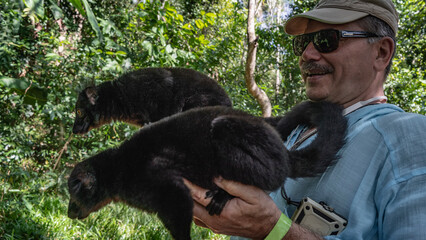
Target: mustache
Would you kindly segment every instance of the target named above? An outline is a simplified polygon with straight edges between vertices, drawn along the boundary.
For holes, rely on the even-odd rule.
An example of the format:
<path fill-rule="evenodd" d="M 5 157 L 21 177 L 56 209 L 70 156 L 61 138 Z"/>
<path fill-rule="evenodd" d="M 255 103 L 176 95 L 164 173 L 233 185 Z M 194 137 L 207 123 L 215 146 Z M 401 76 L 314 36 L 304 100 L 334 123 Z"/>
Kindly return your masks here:
<path fill-rule="evenodd" d="M 330 66 L 324 66 L 314 62 L 310 61 L 311 62 L 303 62 L 300 68 L 302 76 L 303 77 L 305 77 L 309 75 L 321 73 L 323 74 L 327 73 L 331 73 L 334 72 L 334 68 Z"/>

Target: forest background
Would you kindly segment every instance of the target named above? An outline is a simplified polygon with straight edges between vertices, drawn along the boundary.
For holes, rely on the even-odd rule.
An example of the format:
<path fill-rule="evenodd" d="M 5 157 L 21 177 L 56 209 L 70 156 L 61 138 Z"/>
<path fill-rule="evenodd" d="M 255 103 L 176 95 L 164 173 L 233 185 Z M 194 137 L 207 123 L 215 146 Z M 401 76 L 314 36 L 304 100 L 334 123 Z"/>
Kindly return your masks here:
<path fill-rule="evenodd" d="M 191 68 L 207 74 L 219 82 L 233 99 L 234 107 L 261 116 L 261 109 L 246 89 L 244 77 L 247 43 L 247 2 L 243 0 L 180 0 L 170 1 L 136 0 L 1 0 L 0 5 L 0 233 L 0 239 L 171 239 L 155 216 L 142 213 L 121 204 L 111 205 L 81 221 L 67 219 L 67 202 L 69 198 L 66 182 L 71 169 L 76 163 L 107 148 L 115 146 L 133 134 L 138 128 L 121 123 L 114 123 L 92 131 L 84 136 L 76 136 L 71 134 L 77 92 L 89 84 L 112 80 L 123 73 L 143 67 L 182 67 Z M 259 38 L 255 74 L 256 83 L 270 98 L 273 116 L 283 114 L 291 107 L 305 98 L 297 61 L 291 50 L 291 38 L 283 32 L 283 24 L 287 17 L 312 8 L 316 2 L 297 0 L 293 1 L 265 0 L 257 4 L 256 33 Z M 390 102 L 410 112 L 426 114 L 425 98 L 426 42 L 426 13 L 424 0 L 393 0 L 400 15 L 397 49 L 391 73 L 386 84 L 386 94 Z M 192 233 L 193 239 L 224 239 L 228 238 L 194 226 Z"/>

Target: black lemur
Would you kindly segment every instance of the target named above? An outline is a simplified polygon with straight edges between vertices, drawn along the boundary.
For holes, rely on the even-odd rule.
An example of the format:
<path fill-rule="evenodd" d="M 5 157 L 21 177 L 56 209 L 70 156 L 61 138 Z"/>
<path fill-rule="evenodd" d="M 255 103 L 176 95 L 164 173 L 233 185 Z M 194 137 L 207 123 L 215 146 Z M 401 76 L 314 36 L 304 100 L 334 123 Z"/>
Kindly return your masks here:
<path fill-rule="evenodd" d="M 339 106 L 326 102 L 305 102 L 297 106 L 280 120 L 275 128 L 262 119 L 228 107 L 217 106 L 192 109 L 163 119 L 144 127 L 118 147 L 109 149 L 89 158 L 75 166 L 68 180 L 70 199 L 68 214 L 70 218 L 85 218 L 92 212 L 96 211 L 112 201 L 122 202 L 145 211 L 156 213 L 174 238 L 178 240 L 190 240 L 190 227 L 192 220 L 193 201 L 188 188 L 183 184 L 182 177 L 210 191 L 206 197 L 212 197 L 211 202 L 207 207 L 210 214 L 220 214 L 225 203 L 233 197 L 217 187 L 212 180 L 218 176 L 271 191 L 280 187 L 287 178 L 311 177 L 324 172 L 337 158 L 337 152 L 345 143 L 346 121 Z M 314 141 L 304 149 L 292 151 L 286 149 L 281 138 L 285 138 L 291 133 L 287 129 L 293 129 L 299 124 L 313 125 L 317 127 L 318 133 Z"/>
<path fill-rule="evenodd" d="M 226 106 L 232 106 L 231 101 L 224 89 L 214 80 L 203 74 L 194 70 L 182 68 L 144 68 L 124 74 L 114 81 L 105 82 L 97 86 L 88 87 L 79 93 L 78 99 L 76 103 L 76 116 L 72 132 L 81 134 L 86 133 L 92 129 L 108 123 L 114 120 L 121 121 L 142 126 L 149 122 L 153 122 L 176 113 L 197 107 L 221 105 Z"/>

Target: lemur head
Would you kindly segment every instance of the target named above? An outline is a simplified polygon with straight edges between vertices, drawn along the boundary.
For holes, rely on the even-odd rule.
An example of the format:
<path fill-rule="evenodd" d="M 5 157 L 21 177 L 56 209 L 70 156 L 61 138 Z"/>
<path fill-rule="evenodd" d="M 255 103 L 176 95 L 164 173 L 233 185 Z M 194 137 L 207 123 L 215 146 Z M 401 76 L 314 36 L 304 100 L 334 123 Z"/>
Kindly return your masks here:
<path fill-rule="evenodd" d="M 75 218 L 82 219 L 87 217 L 90 213 L 98 210 L 113 200 L 107 196 L 105 189 L 101 188 L 98 180 L 95 171 L 87 160 L 76 165 L 71 174 L 68 180 L 68 185 L 70 196 L 68 211 L 68 217 L 75 219 Z"/>
<path fill-rule="evenodd" d="M 96 104 L 98 97 L 98 95 L 96 87 L 88 87 L 79 93 L 79 95 L 75 107 L 75 111 L 76 115 L 73 127 L 73 133 L 78 134 L 82 134 L 86 133 L 92 129 L 92 128 L 96 128 L 99 124 L 99 114 L 96 110 Z"/>

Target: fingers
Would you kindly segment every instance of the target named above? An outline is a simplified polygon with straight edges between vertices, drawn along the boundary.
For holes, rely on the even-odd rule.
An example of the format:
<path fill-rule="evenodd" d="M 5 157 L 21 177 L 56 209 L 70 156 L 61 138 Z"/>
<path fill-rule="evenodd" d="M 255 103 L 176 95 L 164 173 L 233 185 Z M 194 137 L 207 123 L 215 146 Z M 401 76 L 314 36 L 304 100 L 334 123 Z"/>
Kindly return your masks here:
<path fill-rule="evenodd" d="M 220 215 L 210 215 L 205 208 L 210 202 L 210 198 L 205 199 L 207 190 L 193 184 L 187 180 L 183 179 L 185 185 L 190 189 L 191 195 L 194 200 L 193 215 L 194 223 L 199 226 L 211 229 L 214 232 L 219 234 L 234 235 L 257 239 L 263 238 L 273 227 L 280 217 L 281 213 L 270 197 L 262 190 L 256 187 L 243 184 L 221 178 L 218 178 L 214 180 L 218 186 L 236 197 L 226 203 L 225 207 Z"/>
<path fill-rule="evenodd" d="M 254 186 L 245 185 L 241 183 L 229 180 L 224 179 L 221 177 L 219 177 L 214 179 L 215 184 L 227 192 L 231 195 L 242 199 L 246 202 L 250 204 L 251 203 L 255 203 L 260 196 L 259 195 L 264 193 L 263 191 L 259 191 L 260 189 Z"/>
<path fill-rule="evenodd" d="M 257 188 L 258 187 L 253 186 L 245 185 L 241 183 L 229 180 L 223 179 L 222 176 L 214 179 L 215 184 L 230 194 L 234 196 L 242 199 L 249 204 L 255 204 L 258 200 L 261 194 L 265 193 Z M 211 202 L 211 198 L 205 198 L 206 194 L 209 191 L 196 185 L 184 178 L 183 177 L 184 184 L 190 189 L 191 195 L 194 200 L 200 204 L 205 207 Z"/>
<path fill-rule="evenodd" d="M 206 193 L 208 190 L 202 188 L 197 185 L 196 185 L 184 178 L 183 177 L 183 181 L 185 185 L 189 188 L 191 195 L 194 201 L 193 214 L 193 220 L 196 225 L 201 227 L 208 228 L 210 228 L 201 220 L 209 217 L 208 212 L 207 213 L 205 206 L 209 205 L 210 199 L 205 199 Z"/>
<path fill-rule="evenodd" d="M 194 204 L 193 211 L 193 219 L 195 224 L 202 227 L 209 228 L 209 226 L 203 221 L 205 221 L 211 217 L 206 210 L 205 207 L 195 202 Z"/>
<path fill-rule="evenodd" d="M 202 219 L 204 219 L 207 212 L 203 206 L 195 202 L 194 204 L 193 213 L 193 220 L 196 225 L 201 227 L 208 228 L 209 228 L 203 221 Z"/>
<path fill-rule="evenodd" d="M 194 201 L 205 207 L 210 203 L 211 199 L 212 198 L 205 198 L 206 194 L 209 191 L 196 185 L 184 178 L 183 179 L 184 183 L 190 190 L 191 195 Z"/>
<path fill-rule="evenodd" d="M 207 228 L 209 227 L 206 225 L 200 220 L 194 217 L 193 219 L 194 223 L 195 224 L 200 227 Z"/>

